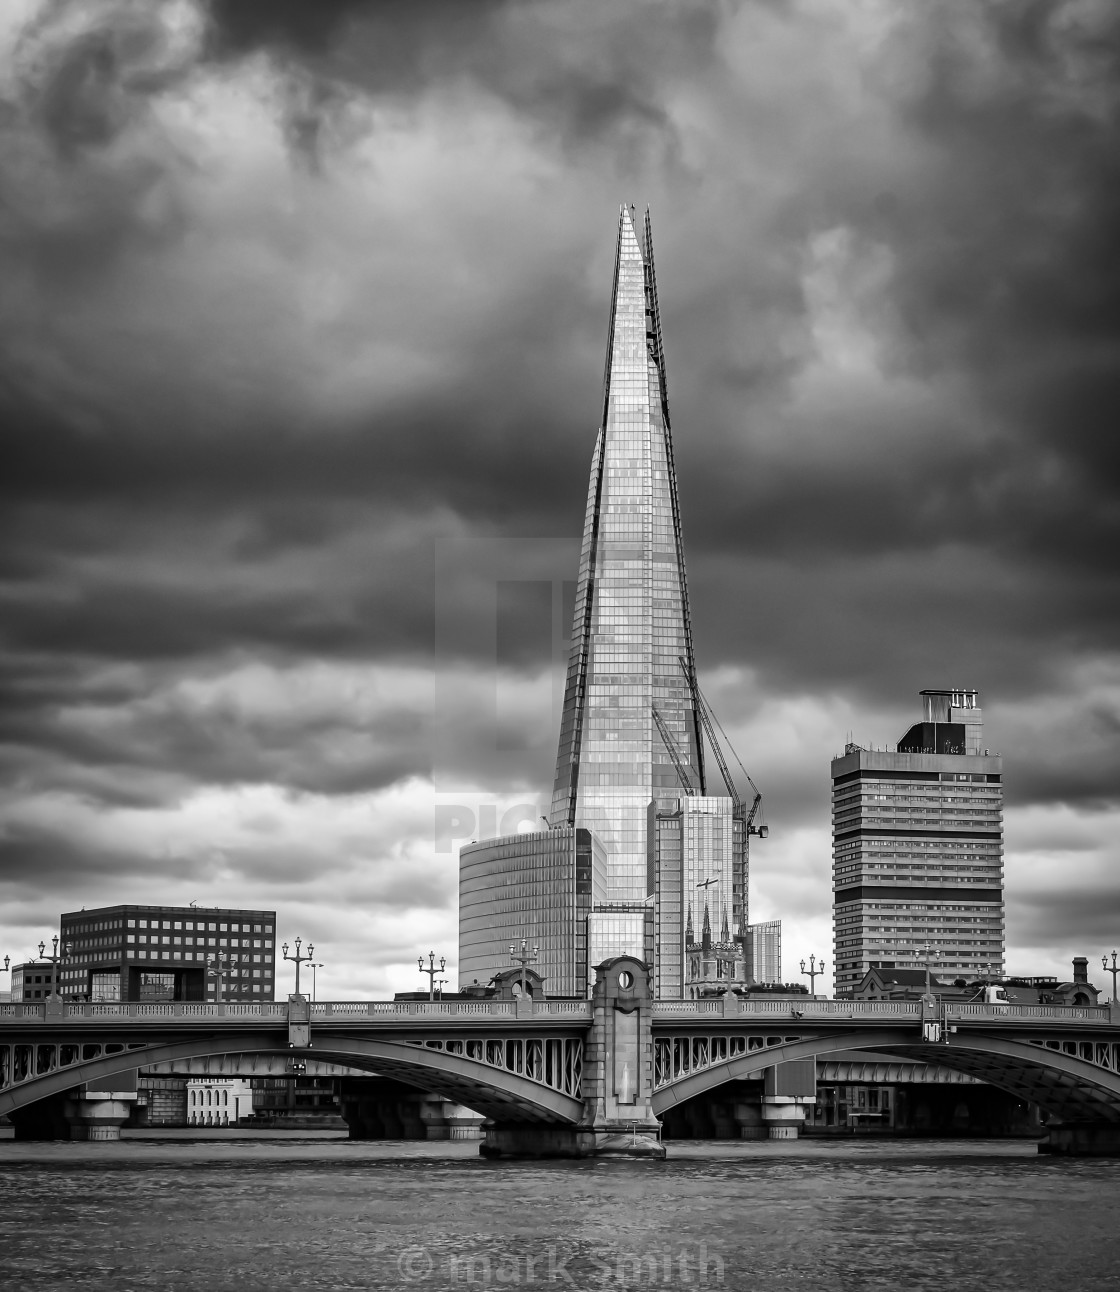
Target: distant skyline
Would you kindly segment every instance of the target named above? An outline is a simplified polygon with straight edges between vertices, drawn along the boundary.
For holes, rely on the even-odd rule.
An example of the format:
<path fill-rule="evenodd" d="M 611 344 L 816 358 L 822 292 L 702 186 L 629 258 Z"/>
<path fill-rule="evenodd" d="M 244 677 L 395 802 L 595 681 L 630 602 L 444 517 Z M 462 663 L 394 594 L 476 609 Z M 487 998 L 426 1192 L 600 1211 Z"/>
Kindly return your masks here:
<path fill-rule="evenodd" d="M 615 212 L 623 199 L 652 210 L 699 682 L 763 794 L 770 837 L 751 848 L 752 921 L 781 918 L 786 980 L 812 951 L 832 962 L 829 761 L 845 744 L 892 745 L 909 727 L 922 687 L 978 687 L 991 746 L 1005 757 L 1007 969 L 1068 977 L 1075 954 L 1110 995 L 1100 956 L 1120 943 L 1120 542 L 1117 8 L 1103 0 L 616 2 L 201 0 L 8 0 L 0 9 L 0 492 L 0 759 L 0 958 L 27 959 L 65 910 L 124 902 L 276 907 L 279 941 L 311 938 L 322 961 L 318 995 L 342 999 L 422 987 L 416 956 L 456 952 L 456 857 L 448 832 L 550 801 L 563 666 L 558 609 L 518 596 L 517 580 L 573 580 L 601 391 Z M 473 631 L 498 578 L 499 632 Z"/>

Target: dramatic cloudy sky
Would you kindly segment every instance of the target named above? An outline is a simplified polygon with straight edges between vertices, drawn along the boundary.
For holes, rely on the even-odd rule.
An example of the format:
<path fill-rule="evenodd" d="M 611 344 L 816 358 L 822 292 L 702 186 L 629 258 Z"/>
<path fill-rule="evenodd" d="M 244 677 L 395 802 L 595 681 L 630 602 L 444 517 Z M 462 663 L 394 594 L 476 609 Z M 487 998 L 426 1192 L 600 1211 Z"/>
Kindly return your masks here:
<path fill-rule="evenodd" d="M 811 950 L 831 961 L 828 761 L 847 740 L 889 744 L 915 719 L 922 686 L 979 687 L 991 746 L 1006 756 L 1009 967 L 1061 974 L 1080 952 L 1096 966 L 1120 938 L 1120 469 L 1118 10 L 1110 0 L 519 0 L 5 0 L 0 7 L 0 695 L 0 951 L 21 958 L 74 907 L 132 901 L 276 906 L 283 936 L 313 938 L 324 963 L 319 992 L 339 999 L 419 986 L 414 957 L 432 947 L 455 964 L 457 844 L 534 817 L 551 783 L 556 679 L 597 414 L 618 202 L 652 207 L 700 678 L 765 798 L 771 839 L 754 850 L 752 917 L 784 920 L 786 977 Z"/>

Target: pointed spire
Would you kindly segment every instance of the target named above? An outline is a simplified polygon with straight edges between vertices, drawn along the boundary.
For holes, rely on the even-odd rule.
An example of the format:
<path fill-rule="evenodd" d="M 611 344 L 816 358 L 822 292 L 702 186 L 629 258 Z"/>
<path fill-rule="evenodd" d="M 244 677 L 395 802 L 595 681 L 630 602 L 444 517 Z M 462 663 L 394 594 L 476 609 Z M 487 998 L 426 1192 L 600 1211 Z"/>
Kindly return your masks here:
<path fill-rule="evenodd" d="M 690 677 L 695 673 L 679 508 L 664 379 L 664 360 L 648 211 L 640 234 L 632 208 L 624 204 L 619 209 L 601 422 L 593 455 L 550 822 L 590 827 L 607 847 L 607 901 L 639 901 L 645 898 L 647 813 L 651 801 L 679 796 L 678 777 L 653 724 L 654 705 L 676 739 L 681 760 L 704 793 L 699 719 L 678 661 L 683 657 Z"/>

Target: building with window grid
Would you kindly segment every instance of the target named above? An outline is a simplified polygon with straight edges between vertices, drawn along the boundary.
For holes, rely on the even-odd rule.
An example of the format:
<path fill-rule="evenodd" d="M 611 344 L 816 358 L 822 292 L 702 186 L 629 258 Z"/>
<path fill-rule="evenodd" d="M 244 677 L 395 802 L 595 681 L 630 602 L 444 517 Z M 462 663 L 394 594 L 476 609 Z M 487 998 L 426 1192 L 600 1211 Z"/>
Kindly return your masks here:
<path fill-rule="evenodd" d="M 1002 758 L 983 749 L 983 723 L 977 692 L 970 690 L 923 690 L 923 720 L 911 727 L 893 752 L 868 750 L 852 745 L 832 762 L 834 947 L 837 996 L 852 993 L 869 969 L 921 968 L 927 961 L 941 978 L 1002 976 L 1004 957 Z"/>
<path fill-rule="evenodd" d="M 656 950 L 654 965 L 655 994 L 661 998 L 680 998 L 722 993 L 729 985 L 745 983 L 748 979 L 743 940 L 736 922 L 735 865 L 739 837 L 735 803 L 728 797 L 682 796 L 669 807 L 662 801 L 651 809 L 649 886 L 653 897 Z"/>
<path fill-rule="evenodd" d="M 744 943 L 749 975 L 754 982 L 762 984 L 782 984 L 781 955 L 781 921 L 768 921 L 749 925 Z"/>
<path fill-rule="evenodd" d="M 12 964 L 10 972 L 10 993 L 8 998 L 13 1002 L 26 1002 L 41 1001 L 51 996 L 54 967 L 49 960 L 27 962 L 20 964 Z M 61 978 L 58 985 L 61 989 Z"/>
<path fill-rule="evenodd" d="M 588 831 L 595 838 L 594 908 L 586 913 L 586 962 L 550 968 L 549 994 L 561 983 L 577 982 L 603 960 L 626 952 L 654 958 L 650 851 L 658 813 L 679 814 L 682 793 L 708 803 L 700 721 L 694 698 L 695 667 L 649 212 L 639 227 L 632 207 L 620 209 L 600 425 L 594 442 L 549 825 L 552 832 Z M 461 892 L 472 899 L 460 906 L 460 984 L 486 960 L 471 959 L 484 940 L 498 950 L 551 923 L 552 914 L 535 906 L 532 892 L 540 884 L 541 835 L 530 834 L 474 843 L 461 849 Z M 696 933 L 707 909 L 718 942 L 741 968 L 747 904 L 747 842 L 744 812 L 729 799 L 720 817 L 687 822 L 719 852 L 706 861 L 692 857 L 708 882 L 707 901 L 697 908 Z M 678 910 L 669 952 L 678 960 L 683 953 L 687 902 Z M 477 923 L 486 888 L 495 890 L 490 905 L 495 924 L 484 936 Z M 728 962 L 722 953 L 710 962 L 713 973 Z"/>
<path fill-rule="evenodd" d="M 544 980 L 544 990 L 551 996 L 581 996 L 593 962 L 588 961 L 588 919 L 593 907 L 593 879 L 605 875 L 602 848 L 587 829 L 564 828 L 518 834 L 464 846 L 460 853 L 459 886 L 459 987 L 478 981 L 482 986 L 511 965 L 509 947 L 524 940 L 539 953 L 533 967 Z"/>
<path fill-rule="evenodd" d="M 224 1001 L 272 1001 L 275 990 L 275 912 L 249 909 L 122 905 L 65 913 L 61 916 L 60 951 L 66 954 L 59 967 L 60 993 L 67 999 L 99 1001 L 216 1000 L 220 980 Z"/>

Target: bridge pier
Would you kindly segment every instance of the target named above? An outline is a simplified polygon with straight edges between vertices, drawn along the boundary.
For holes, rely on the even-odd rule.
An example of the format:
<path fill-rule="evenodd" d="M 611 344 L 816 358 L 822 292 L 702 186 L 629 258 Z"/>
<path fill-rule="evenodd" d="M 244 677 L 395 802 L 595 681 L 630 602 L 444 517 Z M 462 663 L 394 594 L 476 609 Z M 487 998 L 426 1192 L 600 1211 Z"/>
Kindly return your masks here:
<path fill-rule="evenodd" d="M 92 1092 L 79 1088 L 65 1094 L 37 1101 L 10 1114 L 15 1139 L 21 1141 L 119 1141 L 121 1127 L 125 1125 L 137 1096 L 136 1091 Z"/>
<path fill-rule="evenodd" d="M 1120 1157 L 1120 1125 L 1114 1123 L 1101 1125 L 1055 1124 L 1049 1125 L 1047 1138 L 1038 1144 L 1038 1152 L 1042 1154 L 1085 1157 Z"/>
<path fill-rule="evenodd" d="M 482 1120 L 480 1115 L 439 1095 L 428 1093 L 394 1079 L 372 1077 L 343 1077 L 341 1088 L 341 1113 L 348 1126 L 350 1139 L 390 1139 L 423 1140 L 480 1139 Z"/>
<path fill-rule="evenodd" d="M 63 1111 L 69 1127 L 69 1139 L 76 1141 L 119 1141 L 121 1128 L 128 1120 L 132 1105 L 137 1099 L 136 1091 L 128 1092 L 88 1092 L 68 1099 L 64 1102 Z"/>
<path fill-rule="evenodd" d="M 660 1139 L 660 1124 L 652 1108 L 653 1079 L 652 1002 L 648 965 L 634 957 L 620 956 L 598 965 L 592 999 L 592 1025 L 584 1045 L 582 1087 L 585 1114 L 577 1126 L 486 1122 L 480 1154 L 487 1157 L 567 1157 L 610 1156 L 645 1157 L 661 1161 L 667 1155 Z"/>

